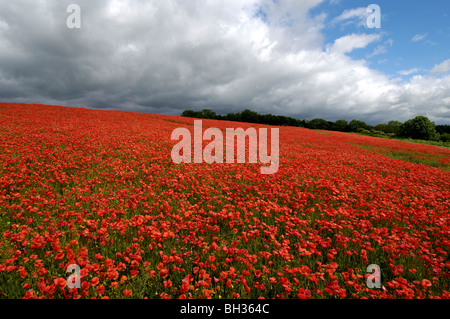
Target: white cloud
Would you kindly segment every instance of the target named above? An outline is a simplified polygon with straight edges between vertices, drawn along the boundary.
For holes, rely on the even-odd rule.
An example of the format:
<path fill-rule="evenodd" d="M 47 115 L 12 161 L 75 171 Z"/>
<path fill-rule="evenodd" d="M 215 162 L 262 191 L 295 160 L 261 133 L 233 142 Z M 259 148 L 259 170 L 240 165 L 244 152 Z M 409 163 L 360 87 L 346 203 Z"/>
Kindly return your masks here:
<path fill-rule="evenodd" d="M 427 37 L 428 35 L 428 33 L 424 33 L 420 34 L 417 34 L 412 37 L 411 41 L 413 42 L 417 42 L 421 41 Z"/>
<path fill-rule="evenodd" d="M 359 49 L 364 48 L 371 43 L 379 40 L 382 37 L 378 34 L 352 34 L 336 39 L 332 47 L 331 48 L 331 52 L 345 53 L 349 53 L 355 49 Z"/>
<path fill-rule="evenodd" d="M 387 50 L 385 46 L 384 45 L 380 45 L 376 47 L 373 52 L 367 55 L 366 54 L 366 58 L 371 58 L 377 55 L 383 54 L 387 52 Z"/>
<path fill-rule="evenodd" d="M 9 28 L 8 22 L 7 24 L 5 21 L 0 20 L 0 31 L 7 31 Z"/>
<path fill-rule="evenodd" d="M 441 64 L 435 65 L 433 69 L 430 72 L 430 73 L 435 74 L 439 74 L 446 73 L 450 71 L 450 59 L 443 61 Z"/>
<path fill-rule="evenodd" d="M 401 70 L 397 72 L 399 74 L 404 76 L 411 75 L 411 74 L 419 72 L 419 69 L 417 68 L 413 68 L 411 69 L 405 70 Z"/>
<path fill-rule="evenodd" d="M 372 53 L 366 55 L 366 58 L 371 58 L 377 55 L 383 54 L 388 52 L 388 46 L 391 47 L 393 46 L 394 40 L 391 38 L 387 40 L 382 44 L 377 46 Z"/>
<path fill-rule="evenodd" d="M 355 24 L 358 26 L 365 26 L 367 21 L 368 14 L 367 11 L 367 7 L 359 7 L 361 8 L 350 9 L 343 12 L 339 16 L 334 18 L 331 22 L 332 25 L 334 25 L 345 22 L 344 25 L 351 24 Z"/>

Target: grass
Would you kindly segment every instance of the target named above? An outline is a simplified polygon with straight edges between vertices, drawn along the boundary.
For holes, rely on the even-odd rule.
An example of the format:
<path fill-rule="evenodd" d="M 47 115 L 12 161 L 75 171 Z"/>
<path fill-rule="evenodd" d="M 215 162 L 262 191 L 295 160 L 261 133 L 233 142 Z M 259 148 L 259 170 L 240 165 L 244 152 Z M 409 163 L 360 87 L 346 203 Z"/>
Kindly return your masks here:
<path fill-rule="evenodd" d="M 443 161 L 444 157 L 439 155 L 421 152 L 406 150 L 401 150 L 401 151 L 388 148 L 374 146 L 370 145 L 354 143 L 349 143 L 363 149 L 375 152 L 393 159 L 401 160 L 413 163 L 425 165 L 432 167 L 439 168 L 445 171 L 450 171 L 450 166 L 447 162 Z"/>
<path fill-rule="evenodd" d="M 417 144 L 422 144 L 429 145 L 450 149 L 450 142 L 438 141 L 423 140 L 407 138 L 390 138 L 392 139 L 410 143 Z"/>
<path fill-rule="evenodd" d="M 381 132 L 366 134 L 368 133 L 347 132 L 350 134 L 354 134 L 358 135 L 369 136 L 388 139 L 401 141 L 404 142 L 416 144 L 422 144 L 429 145 L 450 149 L 450 141 L 438 141 L 426 140 L 407 138 L 396 137 Z"/>

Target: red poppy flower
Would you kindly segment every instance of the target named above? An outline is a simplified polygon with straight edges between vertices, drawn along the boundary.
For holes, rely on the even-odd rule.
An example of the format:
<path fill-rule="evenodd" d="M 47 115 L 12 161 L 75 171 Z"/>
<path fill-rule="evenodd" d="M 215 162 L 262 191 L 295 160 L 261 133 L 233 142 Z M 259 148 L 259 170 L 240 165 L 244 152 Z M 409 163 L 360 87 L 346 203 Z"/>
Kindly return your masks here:
<path fill-rule="evenodd" d="M 59 287 L 61 289 L 65 288 L 67 284 L 67 280 L 63 278 L 56 278 L 54 281 L 55 285 Z"/>
<path fill-rule="evenodd" d="M 164 268 L 160 270 L 160 273 L 161 277 L 165 278 L 169 274 L 169 270 L 166 268 Z"/>
<path fill-rule="evenodd" d="M 0 236 L 0 275 L 16 280 L 14 286 L 0 281 L 0 296 L 17 296 L 20 287 L 24 298 L 104 298 L 123 298 L 144 284 L 149 298 L 263 298 L 311 298 L 312 294 L 326 298 L 423 298 L 450 299 L 447 275 L 450 269 L 448 258 L 448 202 L 450 149 L 334 131 L 321 131 L 285 126 L 279 128 L 279 171 L 272 175 L 260 174 L 260 163 L 238 163 L 236 154 L 234 163 L 172 163 L 170 156 L 174 142 L 170 136 L 176 128 L 183 127 L 193 134 L 199 128 L 191 118 L 126 112 L 115 112 L 25 104 L 0 103 L 0 205 L 2 228 Z M 249 129 L 257 135 L 265 125 L 203 119 L 202 131 L 214 127 L 225 134 L 229 128 Z M 371 274 L 363 269 L 384 259 L 382 279 L 388 279 L 380 289 L 368 289 L 366 280 Z M 81 271 L 82 289 L 66 289 L 65 282 L 71 274 L 65 272 L 69 265 L 77 265 Z M 204 156 L 213 145 L 205 139 L 199 153 Z M 245 157 L 251 153 L 254 144 L 245 142 Z M 261 153 L 257 142 L 255 153 Z"/>
<path fill-rule="evenodd" d="M 132 291 L 131 289 L 124 289 L 124 296 L 131 296 L 133 292 Z"/>
<path fill-rule="evenodd" d="M 94 288 L 99 282 L 99 278 L 97 277 L 93 277 L 91 280 L 91 284 Z"/>
<path fill-rule="evenodd" d="M 430 282 L 428 279 L 424 279 L 421 281 L 421 285 L 423 288 L 427 288 L 432 286 L 431 280 Z"/>
<path fill-rule="evenodd" d="M 299 288 L 297 292 L 297 298 L 302 299 L 310 299 L 311 297 L 311 291 L 308 289 L 303 288 Z"/>

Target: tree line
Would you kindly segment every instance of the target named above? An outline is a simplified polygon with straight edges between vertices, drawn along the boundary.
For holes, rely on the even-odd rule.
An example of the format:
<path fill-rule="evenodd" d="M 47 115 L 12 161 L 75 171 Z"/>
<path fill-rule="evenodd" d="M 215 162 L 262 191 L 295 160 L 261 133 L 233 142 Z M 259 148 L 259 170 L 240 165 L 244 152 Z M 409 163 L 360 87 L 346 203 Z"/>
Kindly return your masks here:
<path fill-rule="evenodd" d="M 235 113 L 229 113 L 225 115 L 220 115 L 209 109 L 204 109 L 200 111 L 186 110 L 182 112 L 181 116 L 186 117 L 209 119 L 234 121 L 279 126 L 293 126 L 314 129 L 359 133 L 373 136 L 388 137 L 397 137 L 437 141 L 450 142 L 450 125 L 436 125 L 424 116 L 418 116 L 403 123 L 394 120 L 390 121 L 386 124 L 378 124 L 373 126 L 359 120 L 353 120 L 349 122 L 346 120 L 338 120 L 334 122 L 320 118 L 316 118 L 311 120 L 301 120 L 286 116 L 267 114 L 260 114 L 254 111 L 247 109 L 241 112 Z"/>

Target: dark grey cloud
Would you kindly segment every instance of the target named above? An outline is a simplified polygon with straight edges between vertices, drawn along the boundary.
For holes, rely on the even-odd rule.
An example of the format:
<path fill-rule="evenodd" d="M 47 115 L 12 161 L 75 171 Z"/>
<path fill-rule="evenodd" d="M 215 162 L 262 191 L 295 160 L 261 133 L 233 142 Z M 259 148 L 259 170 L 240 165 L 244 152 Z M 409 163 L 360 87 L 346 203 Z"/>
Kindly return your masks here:
<path fill-rule="evenodd" d="M 408 83 L 393 79 L 370 68 L 366 61 L 351 59 L 346 53 L 382 40 L 383 35 L 351 34 L 336 40 L 334 45 L 324 47 L 322 31 L 325 15 L 310 17 L 309 10 L 323 1 L 319 0 L 300 1 L 282 0 L 277 2 L 261 0 L 199 1 L 154 0 L 118 1 L 114 0 L 80 1 L 41 0 L 35 1 L 16 0 L 0 2 L 0 100 L 4 102 L 42 103 L 172 114 L 176 115 L 186 108 L 198 109 L 210 108 L 221 114 L 250 108 L 262 113 L 282 114 L 302 118 L 322 117 L 330 120 L 358 118 L 373 123 L 385 122 L 391 119 L 405 120 L 419 114 L 425 114 L 438 123 L 448 123 L 450 119 L 450 75 L 435 73 L 413 77 Z M 66 27 L 67 5 L 75 3 L 81 7 L 81 29 L 70 29 Z"/>

